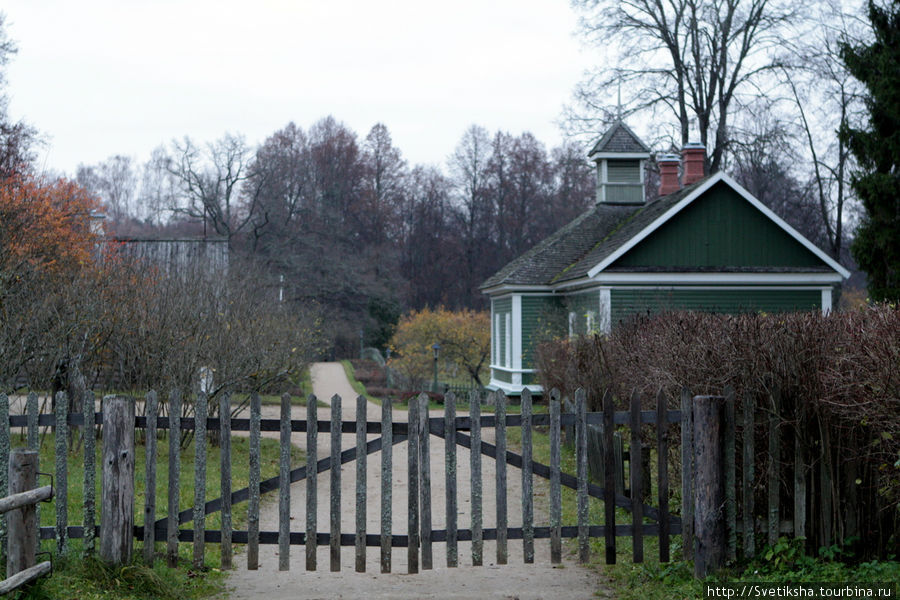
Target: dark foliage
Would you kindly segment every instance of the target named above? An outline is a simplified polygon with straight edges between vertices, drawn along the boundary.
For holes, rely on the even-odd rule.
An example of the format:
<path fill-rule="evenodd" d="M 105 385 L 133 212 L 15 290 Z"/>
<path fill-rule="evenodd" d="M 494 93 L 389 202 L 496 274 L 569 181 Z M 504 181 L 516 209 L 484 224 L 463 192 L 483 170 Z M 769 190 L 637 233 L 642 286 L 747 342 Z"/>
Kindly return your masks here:
<path fill-rule="evenodd" d="M 813 466 L 809 473 L 812 496 L 811 518 L 817 523 L 831 522 L 830 528 L 818 527 L 808 533 L 811 548 L 855 538 L 863 555 L 897 552 L 900 488 L 900 309 L 882 305 L 855 312 L 838 313 L 825 317 L 817 313 L 721 315 L 679 312 L 635 319 L 615 329 L 609 337 L 597 336 L 543 343 L 537 358 L 544 386 L 572 395 L 577 387 L 585 387 L 592 410 L 599 410 L 599 400 L 607 389 L 612 390 L 622 409 L 633 388 L 652 396 L 660 388 L 667 392 L 675 409 L 683 387 L 695 394 L 719 394 L 729 385 L 735 388 L 738 415 L 746 402 L 752 402 L 759 421 L 771 411 L 771 396 L 777 392 L 782 400 L 777 412 L 783 424 L 779 429 L 782 443 L 783 499 L 788 496 L 794 461 L 793 440 L 799 438 L 805 463 Z M 768 457 L 767 429 L 756 427 L 756 473 L 765 473 Z M 819 500 L 830 489 L 833 502 L 830 516 L 822 516 Z M 756 507 L 765 507 L 763 495 Z M 783 501 L 789 514 L 791 504 Z"/>

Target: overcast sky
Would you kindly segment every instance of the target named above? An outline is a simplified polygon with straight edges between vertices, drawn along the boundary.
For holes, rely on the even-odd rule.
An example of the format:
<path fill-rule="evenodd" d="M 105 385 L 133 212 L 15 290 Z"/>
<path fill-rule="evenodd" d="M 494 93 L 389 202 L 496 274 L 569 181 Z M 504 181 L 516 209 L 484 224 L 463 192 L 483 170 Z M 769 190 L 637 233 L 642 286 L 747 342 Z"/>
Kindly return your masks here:
<path fill-rule="evenodd" d="M 577 17 L 566 0 L 456 0 L 452 2 L 413 0 L 179 1 L 5 0 L 0 8 L 6 15 L 7 33 L 20 47 L 7 70 L 11 117 L 24 119 L 41 131 L 47 142 L 39 166 L 73 174 L 78 163 L 95 163 L 115 154 L 130 155 L 142 163 L 154 147 L 186 134 L 199 141 L 211 141 L 227 132 L 242 133 L 254 145 L 292 120 L 304 128 L 330 113 L 363 137 L 376 122 L 385 123 L 408 162 L 443 165 L 470 123 L 517 134 L 529 130 L 550 147 L 562 141 L 557 124 L 562 109 L 590 59 L 576 35 Z"/>

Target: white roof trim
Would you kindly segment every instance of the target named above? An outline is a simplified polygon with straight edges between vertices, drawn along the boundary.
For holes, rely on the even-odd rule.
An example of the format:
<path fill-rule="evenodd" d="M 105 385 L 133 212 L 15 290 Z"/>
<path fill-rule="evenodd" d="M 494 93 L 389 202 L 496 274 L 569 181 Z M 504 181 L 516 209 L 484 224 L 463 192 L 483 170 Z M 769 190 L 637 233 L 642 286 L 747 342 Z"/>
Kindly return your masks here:
<path fill-rule="evenodd" d="M 724 172 L 720 171 L 708 179 L 696 189 L 633 237 L 588 272 L 588 277 L 594 278 L 607 267 L 643 240 L 718 182 L 724 182 L 802 245 L 812 252 L 844 278 L 850 277 L 850 272 L 813 244 L 764 205 Z"/>
<path fill-rule="evenodd" d="M 818 285 L 841 282 L 840 274 L 829 272 L 817 272 L 773 273 L 769 272 L 751 273 L 726 272 L 714 273 L 695 272 L 691 273 L 667 273 L 663 272 L 643 273 L 628 273 L 608 272 L 599 274 L 594 280 L 600 284 L 617 284 L 624 283 L 647 284 L 673 284 L 686 285 L 707 283 L 720 284 L 734 283 L 753 284 L 775 284 Z"/>
<path fill-rule="evenodd" d="M 492 296 L 504 295 L 514 293 L 545 292 L 551 295 L 554 290 L 551 286 L 529 284 L 531 285 L 503 284 L 499 284 L 480 290 L 484 294 Z"/>
<path fill-rule="evenodd" d="M 649 152 L 643 153 L 637 153 L 633 152 L 629 153 L 603 152 L 594 152 L 596 153 L 590 154 L 588 158 L 593 160 L 608 159 L 648 159 L 652 156 Z"/>

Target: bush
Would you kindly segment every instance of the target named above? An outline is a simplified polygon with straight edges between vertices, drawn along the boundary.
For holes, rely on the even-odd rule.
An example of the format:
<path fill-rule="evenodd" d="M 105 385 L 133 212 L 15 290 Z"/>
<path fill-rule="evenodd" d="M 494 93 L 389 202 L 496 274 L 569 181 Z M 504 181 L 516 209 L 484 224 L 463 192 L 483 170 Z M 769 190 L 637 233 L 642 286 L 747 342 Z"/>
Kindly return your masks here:
<path fill-rule="evenodd" d="M 720 315 L 700 313 L 675 312 L 633 319 L 616 328 L 608 337 L 595 336 L 544 343 L 538 348 L 538 364 L 545 389 L 557 388 L 570 396 L 578 386 L 586 388 L 590 408 L 597 411 L 604 391 L 611 390 L 623 410 L 632 388 L 649 395 L 665 389 L 676 409 L 682 387 L 696 394 L 720 394 L 728 384 L 735 389 L 738 415 L 744 402 L 752 402 L 760 413 L 770 410 L 769 398 L 777 389 L 781 398 L 784 474 L 793 472 L 793 438 L 799 438 L 805 462 L 816 467 L 809 472 L 813 497 L 830 492 L 833 500 L 832 531 L 816 530 L 808 532 L 813 550 L 827 541 L 852 538 L 865 555 L 896 552 L 900 499 L 900 309 L 883 305 L 824 317 L 818 313 Z M 768 462 L 766 429 L 756 429 L 756 473 L 764 473 Z M 831 480 L 822 481 L 822 464 Z M 766 506 L 762 494 L 756 507 Z"/>

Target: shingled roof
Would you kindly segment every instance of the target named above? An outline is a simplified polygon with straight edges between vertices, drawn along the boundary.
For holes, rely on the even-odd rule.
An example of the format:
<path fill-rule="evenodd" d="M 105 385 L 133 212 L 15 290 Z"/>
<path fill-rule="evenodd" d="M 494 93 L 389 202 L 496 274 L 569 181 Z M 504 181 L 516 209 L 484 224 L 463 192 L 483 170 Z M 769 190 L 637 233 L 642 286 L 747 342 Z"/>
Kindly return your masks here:
<path fill-rule="evenodd" d="M 617 121 L 603 136 L 594 146 L 590 152 L 589 156 L 599 153 L 650 153 L 650 150 L 634 133 L 623 121 Z"/>
<path fill-rule="evenodd" d="M 482 284 L 481 290 L 503 285 L 530 285 L 551 286 L 563 282 L 585 277 L 590 269 L 595 266 L 702 184 L 705 179 L 646 205 L 638 206 L 599 204 L 583 214 L 510 263 Z"/>

